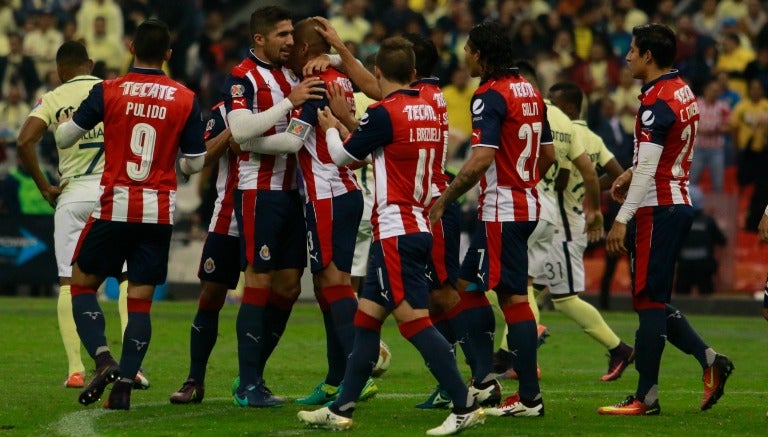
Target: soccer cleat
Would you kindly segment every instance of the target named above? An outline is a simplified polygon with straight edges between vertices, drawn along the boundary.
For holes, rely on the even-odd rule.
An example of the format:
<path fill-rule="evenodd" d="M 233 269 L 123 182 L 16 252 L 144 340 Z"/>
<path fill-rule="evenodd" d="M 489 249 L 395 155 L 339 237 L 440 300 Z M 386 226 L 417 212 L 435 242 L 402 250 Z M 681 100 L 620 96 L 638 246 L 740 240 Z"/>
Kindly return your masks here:
<path fill-rule="evenodd" d="M 256 385 L 252 384 L 243 389 L 238 389 L 234 396 L 234 404 L 243 407 L 263 408 L 276 407 L 281 407 L 284 401 L 282 398 L 274 396 L 263 384 Z"/>
<path fill-rule="evenodd" d="M 191 378 L 184 382 L 181 388 L 170 396 L 170 402 L 173 404 L 178 404 L 201 403 L 204 397 L 204 387 Z"/>
<path fill-rule="evenodd" d="M 79 402 L 84 405 L 89 405 L 99 400 L 105 389 L 109 384 L 118 379 L 120 370 L 117 363 L 113 361 L 111 363 L 97 368 L 92 379 L 79 396 Z"/>
<path fill-rule="evenodd" d="M 502 404 L 495 408 L 490 408 L 486 409 L 486 414 L 490 416 L 496 416 L 501 417 L 505 416 L 528 417 L 539 417 L 545 415 L 543 400 L 540 396 L 538 400 L 529 402 L 521 401 L 518 391 L 512 395 L 507 397 Z"/>
<path fill-rule="evenodd" d="M 367 382 L 361 391 L 358 401 L 365 401 L 373 398 L 378 393 L 378 389 L 373 378 L 368 378 Z"/>
<path fill-rule="evenodd" d="M 133 385 L 133 389 L 137 389 L 144 390 L 149 389 L 150 385 L 149 381 L 148 380 L 143 374 L 141 370 L 140 369 L 134 379 Z"/>
<path fill-rule="evenodd" d="M 452 401 L 450 397 L 446 391 L 445 391 L 438 385 L 433 393 L 429 397 L 428 399 L 421 403 L 415 406 L 420 409 L 443 409 L 448 408 L 452 405 Z"/>
<path fill-rule="evenodd" d="M 550 336 L 550 332 L 546 326 L 541 324 L 537 324 L 537 348 L 542 346 L 545 342 L 546 338 Z"/>
<path fill-rule="evenodd" d="M 307 397 L 296 399 L 294 403 L 305 405 L 323 405 L 329 402 L 331 402 L 338 397 L 339 391 L 339 387 L 329 385 L 324 382 L 320 382 Z"/>
<path fill-rule="evenodd" d="M 613 381 L 619 379 L 630 363 L 634 362 L 635 356 L 634 349 L 628 345 L 622 342 L 615 353 L 610 353 L 608 372 L 600 378 L 603 382 Z"/>
<path fill-rule="evenodd" d="M 439 436 L 456 434 L 463 430 L 483 424 L 486 416 L 485 411 L 480 407 L 475 408 L 477 409 L 464 414 L 451 413 L 440 426 L 428 430 L 425 434 Z"/>
<path fill-rule="evenodd" d="M 655 400 L 650 406 L 630 395 L 623 401 L 611 406 L 606 406 L 598 408 L 598 413 L 602 415 L 617 415 L 632 416 L 655 415 L 660 415 L 660 406 L 658 400 Z"/>
<path fill-rule="evenodd" d="M 473 382 L 469 387 L 469 392 L 477 401 L 480 406 L 497 406 L 501 400 L 501 384 L 496 380 L 494 379 L 483 384 L 477 384 Z"/>
<path fill-rule="evenodd" d="M 123 382 L 124 381 L 119 381 L 113 385 L 113 387 L 107 400 L 104 403 L 102 408 L 114 410 L 130 410 L 130 398 L 133 382 L 129 381 Z"/>
<path fill-rule="evenodd" d="M 83 388 L 85 384 L 84 379 L 85 375 L 84 372 L 74 372 L 70 374 L 64 384 L 66 388 Z"/>
<path fill-rule="evenodd" d="M 320 428 L 334 430 L 347 430 L 352 428 L 353 424 L 352 418 L 345 417 L 335 413 L 328 407 L 323 407 L 313 411 L 299 411 L 297 416 L 300 421 L 313 428 Z"/>
<path fill-rule="evenodd" d="M 733 363 L 726 355 L 717 354 L 712 365 L 704 369 L 703 377 L 704 387 L 704 391 L 701 404 L 701 410 L 707 410 L 717 403 L 717 402 L 724 393 L 724 387 L 727 380 L 734 369 Z"/>

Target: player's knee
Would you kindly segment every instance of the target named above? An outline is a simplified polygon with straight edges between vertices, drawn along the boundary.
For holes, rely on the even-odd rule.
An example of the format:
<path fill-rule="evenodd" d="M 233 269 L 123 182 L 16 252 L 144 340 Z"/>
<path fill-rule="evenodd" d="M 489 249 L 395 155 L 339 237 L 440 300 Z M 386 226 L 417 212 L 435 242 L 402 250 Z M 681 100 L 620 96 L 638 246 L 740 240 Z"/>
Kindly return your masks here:
<path fill-rule="evenodd" d="M 460 300 L 458 292 L 453 287 L 447 284 L 440 288 L 435 290 L 430 293 L 430 307 L 438 314 L 448 311 L 458 304 Z"/>

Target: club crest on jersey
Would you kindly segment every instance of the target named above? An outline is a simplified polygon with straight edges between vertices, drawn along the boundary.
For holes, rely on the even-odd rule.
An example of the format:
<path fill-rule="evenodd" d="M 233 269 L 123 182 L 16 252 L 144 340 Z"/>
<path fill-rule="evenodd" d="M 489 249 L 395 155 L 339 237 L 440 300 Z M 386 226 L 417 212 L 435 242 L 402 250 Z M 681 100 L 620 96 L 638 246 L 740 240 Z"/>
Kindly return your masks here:
<path fill-rule="evenodd" d="M 42 104 L 43 100 L 43 99 L 41 96 L 36 102 L 32 109 L 33 110 L 37 108 Z"/>
<path fill-rule="evenodd" d="M 215 271 L 216 268 L 214 260 L 210 257 L 205 260 L 205 261 L 203 265 L 203 270 L 207 273 L 209 274 Z"/>
<path fill-rule="evenodd" d="M 641 121 L 644 126 L 651 126 L 654 124 L 655 120 L 655 116 L 651 110 L 645 110 L 641 115 Z"/>
<path fill-rule="evenodd" d="M 206 131 L 210 131 L 214 128 L 215 124 L 215 119 L 210 119 L 207 123 L 206 127 Z"/>
<path fill-rule="evenodd" d="M 295 73 L 293 71 L 289 71 L 289 78 L 293 81 L 297 81 L 299 80 Z"/>
<path fill-rule="evenodd" d="M 265 261 L 269 261 L 271 258 L 271 253 L 269 248 L 267 245 L 263 245 L 260 250 L 259 255 L 261 259 Z"/>
<path fill-rule="evenodd" d="M 239 84 L 236 84 L 231 86 L 230 93 L 232 98 L 242 97 L 244 94 L 245 90 L 244 86 Z"/>

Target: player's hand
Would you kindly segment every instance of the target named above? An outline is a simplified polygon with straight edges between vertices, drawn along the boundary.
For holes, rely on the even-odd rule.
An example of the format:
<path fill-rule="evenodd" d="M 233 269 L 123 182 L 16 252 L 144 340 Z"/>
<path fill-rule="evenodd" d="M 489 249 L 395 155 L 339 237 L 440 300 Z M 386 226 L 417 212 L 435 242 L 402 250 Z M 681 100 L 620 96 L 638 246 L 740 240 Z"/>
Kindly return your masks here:
<path fill-rule="evenodd" d="M 339 121 L 333 114 L 329 107 L 326 107 L 322 109 L 318 109 L 318 123 L 322 130 L 326 131 L 331 128 L 336 128 L 339 123 Z"/>
<path fill-rule="evenodd" d="M 628 169 L 618 177 L 614 181 L 611 188 L 610 192 L 612 199 L 619 203 L 623 204 L 630 185 L 631 183 L 633 174 L 631 169 Z"/>
<path fill-rule="evenodd" d="M 758 226 L 758 231 L 760 238 L 763 242 L 768 242 L 768 215 L 763 214 Z"/>
<path fill-rule="evenodd" d="M 445 204 L 440 197 L 431 207 L 429 211 L 429 219 L 432 226 L 441 219 L 444 212 Z"/>
<path fill-rule="evenodd" d="M 288 96 L 288 98 L 295 108 L 300 106 L 308 100 L 317 100 L 322 99 L 325 94 L 325 88 L 322 87 L 323 81 L 322 79 L 315 77 L 304 79 L 301 83 L 294 88 Z"/>
<path fill-rule="evenodd" d="M 335 126 L 338 131 L 342 141 L 345 141 L 350 134 L 350 132 L 346 127 L 341 121 L 338 121 L 336 126 Z"/>
<path fill-rule="evenodd" d="M 49 185 L 46 187 L 40 190 L 42 195 L 51 207 L 55 208 L 58 198 L 61 194 L 68 183 L 68 180 L 66 180 L 57 186 L 53 185 Z"/>
<path fill-rule="evenodd" d="M 310 76 L 313 74 L 326 71 L 331 64 L 330 57 L 326 54 L 322 54 L 318 56 L 309 60 L 305 65 L 302 71 L 302 75 L 305 77 Z"/>
<path fill-rule="evenodd" d="M 330 45 L 338 51 L 340 47 L 345 47 L 344 43 L 339 36 L 336 31 L 331 24 L 326 18 L 319 16 L 312 17 L 323 25 L 321 26 L 316 26 L 315 29 L 326 41 Z"/>
<path fill-rule="evenodd" d="M 327 91 L 330 108 L 335 115 L 340 118 L 350 115 L 355 110 L 347 99 L 344 89 L 337 83 L 334 82 L 329 84 Z"/>
<path fill-rule="evenodd" d="M 620 256 L 627 253 L 627 250 L 624 244 L 626 233 L 626 224 L 614 221 L 613 225 L 606 238 L 606 250 L 610 256 Z"/>
<path fill-rule="evenodd" d="M 585 231 L 587 235 L 588 242 L 593 243 L 598 242 L 603 237 L 604 231 L 604 225 L 602 213 L 599 211 L 595 212 L 588 212 L 585 227 Z"/>

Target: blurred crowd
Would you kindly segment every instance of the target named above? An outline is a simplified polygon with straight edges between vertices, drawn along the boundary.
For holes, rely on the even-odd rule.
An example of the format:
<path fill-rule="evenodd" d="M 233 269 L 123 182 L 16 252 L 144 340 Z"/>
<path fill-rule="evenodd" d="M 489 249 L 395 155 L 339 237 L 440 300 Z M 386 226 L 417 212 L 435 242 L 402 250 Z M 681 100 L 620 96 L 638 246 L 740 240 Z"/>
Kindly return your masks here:
<path fill-rule="evenodd" d="M 510 36 L 520 57 L 534 62 L 544 91 L 557 80 L 573 80 L 588 94 L 585 117 L 625 167 L 631 164 L 634 121 L 640 87 L 623 66 L 633 27 L 650 21 L 668 24 L 677 31 L 678 68 L 700 98 L 701 121 L 692 168 L 692 183 L 698 183 L 704 172 L 708 174 L 710 190 L 727 191 L 726 167 L 736 165 L 739 187 L 751 187 L 753 207 L 746 214 L 746 228 L 755 229 L 768 198 L 768 178 L 756 177 L 768 163 L 765 145 L 768 129 L 768 16 L 764 2 L 757 0 L 661 0 L 657 1 L 605 0 L 312 0 L 289 5 L 298 19 L 311 15 L 326 15 L 360 61 L 377 51 L 383 38 L 406 31 L 425 34 L 435 42 L 441 57 L 437 73 L 445 92 L 451 124 L 450 151 L 453 161 L 462 161 L 471 127 L 468 103 L 477 85 L 463 65 L 463 47 L 472 25 L 487 20 L 498 20 Z M 171 25 L 174 55 L 166 68 L 172 77 L 195 89 L 205 109 L 218 102 L 221 86 L 229 70 L 243 58 L 251 44 L 246 17 L 259 2 L 223 0 L 0 0 L 0 175 L 5 175 L 16 163 L 13 147 L 18 129 L 40 95 L 58 85 L 54 55 L 62 41 L 82 39 L 96 65 L 94 75 L 107 78 L 124 73 L 132 62 L 127 47 L 134 27 L 149 16 L 159 18 Z M 44 140 L 41 151 L 54 175 L 56 162 L 55 148 Z"/>

